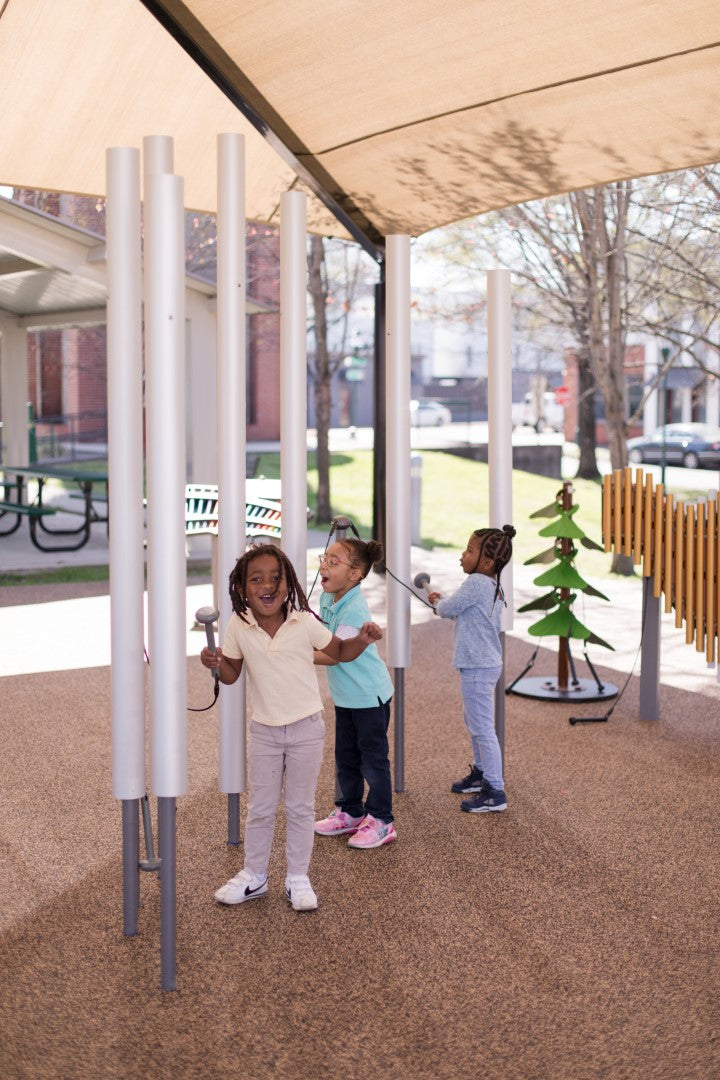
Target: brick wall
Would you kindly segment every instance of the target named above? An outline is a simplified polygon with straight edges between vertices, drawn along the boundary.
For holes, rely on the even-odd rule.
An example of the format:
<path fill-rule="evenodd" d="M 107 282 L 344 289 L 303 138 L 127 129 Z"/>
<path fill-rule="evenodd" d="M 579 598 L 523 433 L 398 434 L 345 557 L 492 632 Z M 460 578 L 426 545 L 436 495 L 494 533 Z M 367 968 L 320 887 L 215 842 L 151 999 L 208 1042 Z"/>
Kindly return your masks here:
<path fill-rule="evenodd" d="M 569 389 L 570 400 L 565 409 L 565 438 L 572 440 L 577 439 L 578 421 L 578 385 L 577 362 L 575 355 L 569 350 L 565 355 L 566 365 L 564 383 Z M 625 347 L 624 368 L 626 378 L 643 377 L 645 348 L 641 343 Z M 596 446 L 603 447 L 608 446 L 607 427 L 604 417 L 597 417 L 596 422 Z M 638 421 L 628 432 L 628 438 L 642 433 L 642 422 Z M 598 389 L 595 396 L 599 395 Z"/>
<path fill-rule="evenodd" d="M 38 396 L 44 392 L 48 404 L 50 393 L 55 395 L 57 407 L 52 415 L 63 413 L 68 416 L 90 415 L 77 420 L 77 433 L 83 440 L 98 441 L 98 418 L 92 414 L 106 411 L 106 327 L 36 333 L 28 335 L 29 395 L 37 416 L 42 415 L 43 403 Z M 247 437 L 251 440 L 278 440 L 280 435 L 280 276 L 279 231 L 271 227 L 248 222 L 246 229 L 248 293 L 253 299 L 277 308 L 277 312 L 253 316 L 248 319 L 248 340 Z M 102 199 L 16 188 L 13 195 L 17 201 L 101 235 L 105 235 L 105 205 Z M 57 392 L 49 390 L 50 369 L 54 363 L 58 373 Z"/>

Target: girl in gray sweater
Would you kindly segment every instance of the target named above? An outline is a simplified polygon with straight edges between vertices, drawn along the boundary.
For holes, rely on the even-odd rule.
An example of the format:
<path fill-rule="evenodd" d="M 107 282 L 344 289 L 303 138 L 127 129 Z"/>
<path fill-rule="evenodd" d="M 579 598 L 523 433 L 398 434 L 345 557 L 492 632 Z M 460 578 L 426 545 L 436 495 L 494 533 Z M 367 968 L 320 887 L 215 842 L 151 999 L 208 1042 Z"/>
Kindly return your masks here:
<path fill-rule="evenodd" d="M 502 672 L 502 654 L 500 641 L 501 615 L 505 603 L 500 583 L 500 573 L 512 557 L 512 539 L 516 533 L 511 524 L 500 529 L 490 528 L 474 530 L 459 561 L 468 578 L 453 595 L 443 600 L 438 592 L 429 592 L 429 599 L 438 615 L 455 620 L 455 644 L 453 662 L 460 674 L 465 723 L 470 734 L 473 756 L 469 775 L 451 785 L 453 793 L 475 793 L 461 802 L 462 810 L 473 813 L 504 811 L 507 807 L 502 772 L 502 756 L 495 729 L 494 714 L 495 687 Z"/>

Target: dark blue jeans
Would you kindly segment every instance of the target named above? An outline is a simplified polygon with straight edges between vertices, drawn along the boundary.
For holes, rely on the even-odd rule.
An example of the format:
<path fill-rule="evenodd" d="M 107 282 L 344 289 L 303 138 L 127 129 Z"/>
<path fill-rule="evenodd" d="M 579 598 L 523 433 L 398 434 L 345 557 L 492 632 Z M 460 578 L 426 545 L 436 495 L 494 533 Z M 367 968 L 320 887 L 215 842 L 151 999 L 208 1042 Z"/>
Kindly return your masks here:
<path fill-rule="evenodd" d="M 392 788 L 387 735 L 390 717 L 390 700 L 383 704 L 378 697 L 378 706 L 356 709 L 336 706 L 335 757 L 339 786 L 342 796 L 335 804 L 354 818 L 370 814 L 377 819 L 387 822 L 393 821 L 392 804 Z M 364 781 L 369 785 L 367 797 L 363 803 Z"/>

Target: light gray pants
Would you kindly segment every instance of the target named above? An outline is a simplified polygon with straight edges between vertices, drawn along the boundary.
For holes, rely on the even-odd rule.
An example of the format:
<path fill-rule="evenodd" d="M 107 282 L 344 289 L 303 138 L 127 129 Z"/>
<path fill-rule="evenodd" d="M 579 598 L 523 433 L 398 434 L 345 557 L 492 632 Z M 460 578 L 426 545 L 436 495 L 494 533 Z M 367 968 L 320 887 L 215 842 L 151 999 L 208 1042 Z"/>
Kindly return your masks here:
<path fill-rule="evenodd" d="M 307 875 L 314 840 L 315 790 L 323 756 L 325 725 L 322 712 L 318 712 L 291 724 L 273 727 L 253 721 L 250 726 L 249 769 L 250 792 L 245 830 L 245 868 L 259 875 L 267 874 L 276 814 L 285 775 L 286 850 L 288 875 Z"/>
<path fill-rule="evenodd" d="M 503 790 L 503 770 L 502 755 L 495 728 L 495 687 L 502 673 L 502 666 L 491 668 L 473 668 L 459 669 L 465 721 L 471 738 L 474 764 L 483 771 L 485 778 L 493 788 Z"/>

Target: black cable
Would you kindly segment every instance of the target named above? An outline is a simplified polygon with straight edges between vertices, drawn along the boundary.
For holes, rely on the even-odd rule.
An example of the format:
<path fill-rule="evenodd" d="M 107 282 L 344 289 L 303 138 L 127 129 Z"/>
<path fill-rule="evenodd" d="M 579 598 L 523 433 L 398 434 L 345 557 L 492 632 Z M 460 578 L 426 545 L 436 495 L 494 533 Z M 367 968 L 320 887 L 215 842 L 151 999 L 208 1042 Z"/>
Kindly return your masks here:
<path fill-rule="evenodd" d="M 643 607 L 641 623 L 641 632 L 639 644 L 636 653 L 633 664 L 622 689 L 615 699 L 612 705 L 605 715 L 598 717 L 570 717 L 569 722 L 571 726 L 580 723 L 607 722 L 622 698 L 632 676 L 640 654 L 643 639 L 645 631 L 645 623 L 647 612 L 647 595 L 643 596 Z"/>
<path fill-rule="evenodd" d="M 351 520 L 343 516 L 333 519 L 323 551 L 327 552 L 333 533 L 339 528 L 348 528 L 353 532 L 356 538 L 361 539 L 357 529 Z M 375 564 L 405 588 L 417 599 L 426 606 L 434 611 L 433 605 L 428 602 L 413 589 L 404 582 L 395 576 L 393 572 L 388 568 L 384 561 Z M 320 571 L 317 570 L 313 583 L 308 593 L 308 601 L 311 597 L 317 582 Z"/>
<path fill-rule="evenodd" d="M 528 663 L 520 673 L 505 689 L 505 693 L 509 694 L 520 679 L 533 667 L 543 639 L 540 639 Z"/>
<path fill-rule="evenodd" d="M 327 538 L 323 550 L 323 554 L 326 552 L 329 546 L 331 538 L 334 532 L 336 527 L 335 523 L 337 519 L 333 519 L 331 523 Z M 312 596 L 320 574 L 320 567 L 318 566 L 313 583 L 307 595 L 308 602 Z"/>
<path fill-rule="evenodd" d="M 186 706 L 187 711 L 198 712 L 208 711 L 210 709 L 215 705 L 219 695 L 219 678 L 216 674 L 214 677 L 214 693 L 213 700 L 208 706 L 202 707 L 194 707 Z M 144 654 L 147 665 L 150 667 L 150 661 L 148 652 L 146 647 L 144 645 Z"/>
<path fill-rule="evenodd" d="M 214 695 L 213 700 L 210 705 L 201 708 L 199 707 L 193 707 L 187 706 L 187 711 L 196 712 L 200 712 L 207 711 L 215 705 L 219 695 L 219 678 L 215 677 L 214 680 Z"/>
<path fill-rule="evenodd" d="M 413 596 L 426 606 L 428 606 L 431 610 L 435 610 L 432 604 L 421 596 L 413 589 L 394 575 L 385 562 L 377 564 L 383 567 L 384 571 L 390 575 L 394 580 L 408 590 L 411 594 Z"/>

